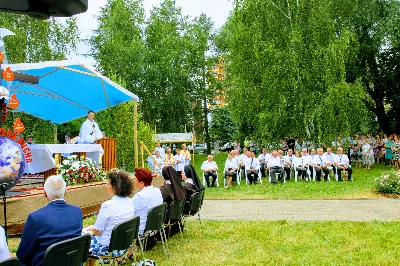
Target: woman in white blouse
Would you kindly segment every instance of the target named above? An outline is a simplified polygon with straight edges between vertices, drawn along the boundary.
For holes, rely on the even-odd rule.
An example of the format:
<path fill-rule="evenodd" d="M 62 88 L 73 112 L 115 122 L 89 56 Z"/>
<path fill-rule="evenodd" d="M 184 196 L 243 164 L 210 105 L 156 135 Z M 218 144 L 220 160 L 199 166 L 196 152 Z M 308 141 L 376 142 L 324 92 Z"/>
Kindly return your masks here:
<path fill-rule="evenodd" d="M 225 163 L 224 173 L 225 178 L 228 181 L 226 186 L 225 187 L 225 188 L 232 187 L 232 181 L 236 181 L 237 177 L 237 173 L 236 172 L 238 167 L 237 164 L 236 160 L 234 160 L 233 155 L 234 154 L 230 153 L 229 152 L 228 157 Z"/>
<path fill-rule="evenodd" d="M 143 168 L 137 168 L 135 171 L 135 186 L 139 191 L 133 196 L 132 201 L 133 206 L 134 210 L 134 216 L 140 216 L 140 221 L 139 234 L 143 234 L 147 220 L 148 212 L 150 209 L 163 203 L 162 195 L 160 189 L 151 185 L 153 178 L 151 171 L 147 169 Z"/>
<path fill-rule="evenodd" d="M 106 186 L 106 191 L 108 195 L 112 196 L 111 200 L 106 201 L 102 205 L 94 225 L 86 230 L 90 232 L 94 235 L 91 242 L 90 251 L 93 255 L 101 256 L 105 256 L 109 255 L 108 248 L 110 241 L 112 229 L 117 225 L 133 217 L 134 211 L 131 200 L 129 197 L 132 193 L 133 189 L 133 183 L 125 172 L 117 170 L 118 171 L 111 171 L 108 177 L 108 182 Z M 126 252 L 122 250 L 120 251 L 113 251 L 113 256 L 122 256 Z M 89 266 L 95 265 L 95 260 L 89 260 L 88 263 Z"/>
<path fill-rule="evenodd" d="M 298 177 L 299 177 L 307 182 L 309 177 L 307 170 L 308 170 L 308 165 L 307 165 L 309 161 L 306 154 L 304 157 L 300 157 L 300 153 L 297 149 L 295 152 L 295 155 L 292 162 L 294 168 L 297 173 Z"/>

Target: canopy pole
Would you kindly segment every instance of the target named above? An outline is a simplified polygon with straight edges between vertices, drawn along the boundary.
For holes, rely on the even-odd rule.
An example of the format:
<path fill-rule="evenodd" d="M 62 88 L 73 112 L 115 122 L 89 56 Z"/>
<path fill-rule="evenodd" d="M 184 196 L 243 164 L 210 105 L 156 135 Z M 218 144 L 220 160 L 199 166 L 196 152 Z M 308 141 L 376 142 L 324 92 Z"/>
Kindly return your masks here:
<path fill-rule="evenodd" d="M 57 126 L 58 125 L 54 124 L 54 144 L 57 144 Z"/>
<path fill-rule="evenodd" d="M 192 139 L 192 149 L 193 155 L 193 159 L 192 163 L 193 161 L 193 166 L 195 166 L 195 156 L 194 149 L 195 137 L 194 126 L 192 129 L 193 134 Z"/>
<path fill-rule="evenodd" d="M 138 127 L 137 123 L 138 113 L 137 115 L 138 108 L 138 104 L 136 100 L 134 100 L 134 143 L 135 161 L 135 168 L 138 168 L 139 164 L 139 160 L 138 137 L 138 131 L 137 133 Z"/>

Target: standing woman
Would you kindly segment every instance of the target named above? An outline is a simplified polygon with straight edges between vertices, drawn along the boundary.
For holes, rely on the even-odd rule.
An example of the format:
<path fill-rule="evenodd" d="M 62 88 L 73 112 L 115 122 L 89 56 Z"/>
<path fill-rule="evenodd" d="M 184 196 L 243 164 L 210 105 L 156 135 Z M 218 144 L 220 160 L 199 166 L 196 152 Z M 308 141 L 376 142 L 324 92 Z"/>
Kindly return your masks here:
<path fill-rule="evenodd" d="M 225 188 L 232 187 L 231 183 L 233 182 L 231 181 L 236 181 L 237 177 L 237 173 L 236 172 L 238 167 L 236 162 L 237 161 L 233 159 L 233 155 L 232 153 L 228 153 L 228 157 L 225 163 L 224 174 L 224 178 L 228 181 L 226 186 L 225 187 Z"/>
<path fill-rule="evenodd" d="M 370 144 L 368 143 L 366 138 L 364 136 L 363 139 L 363 144 L 361 148 L 362 154 L 362 159 L 363 163 L 366 167 L 364 168 L 369 169 L 371 168 L 369 167 L 373 164 L 374 160 L 373 154 L 373 150 Z"/>
<path fill-rule="evenodd" d="M 357 135 L 353 141 L 352 147 L 353 149 L 353 157 L 356 164 L 356 167 L 360 166 L 361 168 L 362 166 L 362 159 L 361 148 L 360 141 L 358 136 Z"/>
<path fill-rule="evenodd" d="M 393 138 L 394 142 L 392 147 L 391 148 L 393 152 L 393 165 L 395 169 L 399 169 L 400 167 L 400 144 L 399 139 L 397 135 L 393 135 Z"/>
<path fill-rule="evenodd" d="M 386 161 L 389 161 L 390 166 L 394 166 L 393 163 L 393 154 L 392 147 L 393 143 L 392 136 L 389 136 L 389 137 L 386 143 L 385 141 L 385 146 L 384 146 L 386 150 L 385 157 Z"/>

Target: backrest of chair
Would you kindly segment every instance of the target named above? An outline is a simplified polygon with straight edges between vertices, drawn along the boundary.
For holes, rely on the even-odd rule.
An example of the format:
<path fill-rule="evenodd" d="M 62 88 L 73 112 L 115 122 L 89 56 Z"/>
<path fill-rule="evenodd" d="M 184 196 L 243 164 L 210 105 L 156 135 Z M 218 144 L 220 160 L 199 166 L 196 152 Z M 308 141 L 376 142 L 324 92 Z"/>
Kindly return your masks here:
<path fill-rule="evenodd" d="M 85 262 L 88 258 L 88 254 L 90 246 L 91 238 L 89 235 L 85 235 L 74 238 L 51 245 L 46 250 L 44 258 L 43 266 L 78 266 Z"/>
<path fill-rule="evenodd" d="M 204 195 L 204 189 L 203 191 L 197 192 L 192 195 L 191 205 L 190 208 L 191 214 L 197 213 L 200 209 L 203 203 Z"/>
<path fill-rule="evenodd" d="M 16 258 L 10 258 L 12 259 L 8 259 L 0 262 L 0 266 L 19 266 L 21 265 L 19 260 Z"/>
<path fill-rule="evenodd" d="M 129 248 L 132 244 L 134 240 L 138 238 L 139 227 L 140 223 L 140 218 L 141 217 L 137 216 L 130 219 L 115 226 L 112 231 L 111 236 L 109 248 L 109 251 L 112 252 L 115 250 L 125 250 Z"/>
<path fill-rule="evenodd" d="M 182 212 L 183 214 L 185 200 L 183 199 L 181 200 L 175 200 L 171 203 L 168 214 L 167 220 L 166 220 L 167 222 L 171 220 L 179 220 L 182 216 Z"/>
<path fill-rule="evenodd" d="M 168 204 L 164 203 L 162 204 L 154 207 L 149 210 L 146 223 L 145 230 L 145 231 L 150 230 L 159 230 L 162 226 L 165 220 L 166 216 L 167 209 L 167 205 Z"/>

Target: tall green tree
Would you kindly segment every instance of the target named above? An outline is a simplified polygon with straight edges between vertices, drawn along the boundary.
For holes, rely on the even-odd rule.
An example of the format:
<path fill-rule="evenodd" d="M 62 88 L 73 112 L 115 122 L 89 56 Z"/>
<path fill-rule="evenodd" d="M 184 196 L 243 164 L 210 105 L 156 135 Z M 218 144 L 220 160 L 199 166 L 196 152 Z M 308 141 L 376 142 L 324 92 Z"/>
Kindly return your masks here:
<path fill-rule="evenodd" d="M 230 111 L 227 107 L 218 107 L 212 110 L 212 118 L 210 126 L 210 133 L 212 140 L 217 141 L 221 141 L 222 143 L 231 142 L 237 137 L 238 133 L 237 125 L 233 121 Z"/>
<path fill-rule="evenodd" d="M 235 120 L 240 121 L 240 129 L 250 136 L 271 140 L 286 135 L 306 136 L 319 141 L 333 139 L 338 135 L 346 135 L 361 131 L 369 118 L 365 105 L 366 95 L 359 81 L 347 84 L 345 66 L 348 59 L 354 57 L 353 43 L 357 41 L 355 35 L 345 28 L 340 33 L 336 29 L 335 19 L 331 13 L 332 6 L 338 5 L 327 0 L 315 1 L 296 1 L 292 0 L 280 1 L 237 0 L 235 4 L 235 8 L 225 27 L 225 34 L 229 39 L 226 43 L 229 53 L 229 77 L 232 87 L 229 92 L 231 102 L 230 106 Z M 349 3 L 343 8 L 350 9 L 355 8 L 356 3 Z"/>

